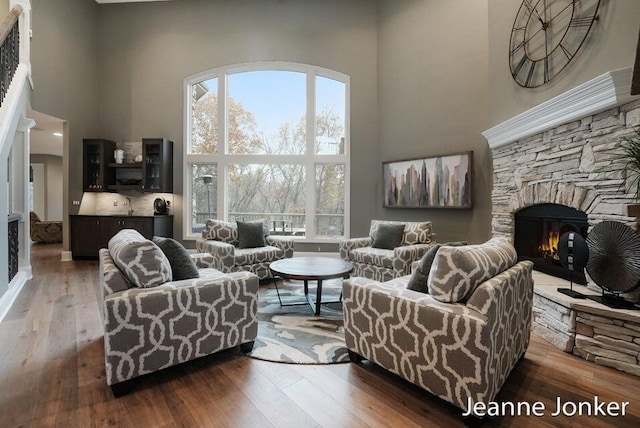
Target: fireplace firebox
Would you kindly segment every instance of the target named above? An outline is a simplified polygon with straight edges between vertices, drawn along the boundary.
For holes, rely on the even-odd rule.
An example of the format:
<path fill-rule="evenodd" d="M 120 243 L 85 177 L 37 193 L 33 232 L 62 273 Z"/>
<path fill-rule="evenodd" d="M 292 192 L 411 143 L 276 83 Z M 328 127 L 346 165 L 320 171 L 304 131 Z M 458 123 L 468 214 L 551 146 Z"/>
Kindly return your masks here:
<path fill-rule="evenodd" d="M 561 236 L 567 232 L 575 232 L 587 239 L 588 222 L 586 213 L 564 205 L 554 204 L 539 204 L 522 209 L 515 214 L 514 246 L 517 252 L 519 260 L 531 260 L 534 264 L 534 269 L 547 274 L 573 281 L 574 283 L 586 285 L 586 278 L 584 272 L 572 272 L 561 265 L 558 250 L 558 243 Z"/>

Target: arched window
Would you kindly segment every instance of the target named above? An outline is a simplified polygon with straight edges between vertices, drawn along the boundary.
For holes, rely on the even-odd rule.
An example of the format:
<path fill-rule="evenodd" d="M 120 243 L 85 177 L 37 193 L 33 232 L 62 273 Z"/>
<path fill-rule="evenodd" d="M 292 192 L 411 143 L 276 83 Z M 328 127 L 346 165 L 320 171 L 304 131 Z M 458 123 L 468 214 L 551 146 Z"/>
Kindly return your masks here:
<path fill-rule="evenodd" d="M 349 142 L 349 77 L 337 72 L 309 65 L 271 62 L 246 64 L 219 68 L 186 79 L 184 166 L 185 175 L 184 236 L 198 237 L 207 218 L 247 221 L 265 219 L 272 235 L 286 235 L 309 241 L 329 241 L 348 236 Z"/>

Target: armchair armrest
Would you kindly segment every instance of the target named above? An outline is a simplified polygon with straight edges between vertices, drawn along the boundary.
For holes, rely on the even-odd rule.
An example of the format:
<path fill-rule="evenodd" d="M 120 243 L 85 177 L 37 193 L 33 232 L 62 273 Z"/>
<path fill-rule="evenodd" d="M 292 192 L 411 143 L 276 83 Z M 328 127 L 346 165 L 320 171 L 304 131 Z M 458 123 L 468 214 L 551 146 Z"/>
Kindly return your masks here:
<path fill-rule="evenodd" d="M 341 259 L 347 261 L 351 261 L 351 257 L 350 252 L 358 248 L 370 247 L 373 243 L 373 239 L 370 237 L 364 237 L 362 238 L 355 238 L 343 240 L 339 242 L 339 251 Z"/>
<path fill-rule="evenodd" d="M 226 273 L 231 272 L 235 262 L 235 248 L 233 245 L 218 241 L 199 239 L 196 242 L 197 251 L 211 254 L 213 257 L 213 268 Z"/>
<path fill-rule="evenodd" d="M 267 236 L 266 238 L 266 242 L 268 245 L 276 247 L 280 249 L 284 252 L 284 258 L 289 258 L 293 257 L 294 247 L 294 240 L 290 238 L 285 237 Z"/>
<path fill-rule="evenodd" d="M 214 268 L 215 258 L 211 254 L 207 253 L 198 253 L 194 254 L 190 254 L 195 263 L 198 269 L 209 268 Z"/>
<path fill-rule="evenodd" d="M 151 289 L 133 288 L 109 296 L 104 300 L 105 360 L 107 383 L 111 385 L 135 377 L 245 343 L 253 341 L 257 335 L 257 311 L 258 277 L 249 272 L 236 272 L 221 277 L 186 280 L 162 285 Z"/>
<path fill-rule="evenodd" d="M 419 260 L 432 246 L 437 245 L 434 243 L 430 243 L 426 244 L 417 244 L 398 247 L 394 248 L 393 267 L 396 277 L 407 275 L 411 274 L 411 266 L 413 262 Z"/>

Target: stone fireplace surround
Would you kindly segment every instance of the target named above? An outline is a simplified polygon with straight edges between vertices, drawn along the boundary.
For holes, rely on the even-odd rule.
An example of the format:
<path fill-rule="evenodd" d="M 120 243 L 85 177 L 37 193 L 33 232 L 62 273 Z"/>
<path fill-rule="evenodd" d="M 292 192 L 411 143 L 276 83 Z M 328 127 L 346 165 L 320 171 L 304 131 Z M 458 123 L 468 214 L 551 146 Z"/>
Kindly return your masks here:
<path fill-rule="evenodd" d="M 635 202 L 624 165 L 616 159 L 621 152 L 620 137 L 631 134 L 634 126 L 640 126 L 640 99 L 630 97 L 631 68 L 609 72 L 592 80 L 484 132 L 492 151 L 493 163 L 492 218 L 492 236 L 505 236 L 513 242 L 514 214 L 523 208 L 542 203 L 561 204 L 586 212 L 590 228 L 604 220 L 620 221 L 633 226 L 636 218 L 627 216 L 626 206 Z M 573 299 L 555 291 L 559 287 L 569 287 L 568 281 L 534 272 L 534 296 L 533 331 L 559 348 L 588 360 L 640 376 L 640 311 L 614 310 L 595 302 Z M 599 289 L 593 283 L 588 290 L 578 285 L 578 291 L 595 295 Z"/>

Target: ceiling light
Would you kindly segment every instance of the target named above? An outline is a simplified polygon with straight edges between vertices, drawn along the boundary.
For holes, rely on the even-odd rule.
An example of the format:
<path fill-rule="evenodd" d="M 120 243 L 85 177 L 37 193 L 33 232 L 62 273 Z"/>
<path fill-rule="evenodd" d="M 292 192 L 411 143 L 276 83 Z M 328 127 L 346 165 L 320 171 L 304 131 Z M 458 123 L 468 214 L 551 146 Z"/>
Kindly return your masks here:
<path fill-rule="evenodd" d="M 59 132 L 54 132 L 53 135 L 56 136 L 60 137 L 64 135 L 63 134 Z"/>

